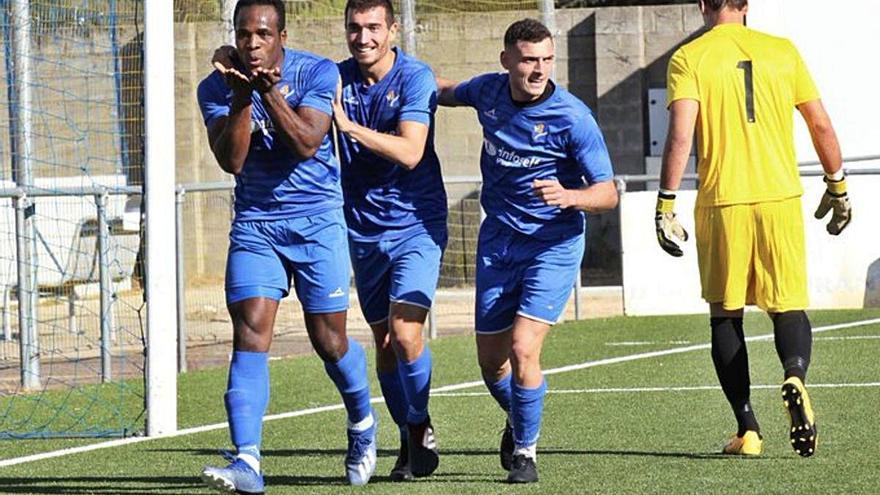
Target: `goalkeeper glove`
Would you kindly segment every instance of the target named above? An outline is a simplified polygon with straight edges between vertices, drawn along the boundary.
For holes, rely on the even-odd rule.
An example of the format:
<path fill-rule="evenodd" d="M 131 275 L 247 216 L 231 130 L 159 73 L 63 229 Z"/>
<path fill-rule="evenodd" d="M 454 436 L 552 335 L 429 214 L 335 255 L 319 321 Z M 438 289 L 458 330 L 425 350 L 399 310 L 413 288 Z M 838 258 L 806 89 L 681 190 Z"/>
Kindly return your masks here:
<path fill-rule="evenodd" d="M 673 211 L 676 194 L 660 191 L 658 195 L 655 218 L 655 222 L 657 238 L 661 248 L 669 254 L 675 257 L 682 257 L 683 253 L 679 246 L 672 239 L 673 236 L 683 241 L 687 241 L 688 235 L 677 219 L 676 215 Z"/>
<path fill-rule="evenodd" d="M 835 236 L 840 234 L 851 221 L 851 206 L 848 198 L 845 177 L 841 176 L 839 180 L 835 180 L 826 176 L 824 179 L 827 185 L 826 190 L 821 198 L 820 203 L 814 215 L 816 219 L 821 219 L 826 216 L 829 211 L 833 212 L 830 220 L 826 227 L 828 233 Z"/>

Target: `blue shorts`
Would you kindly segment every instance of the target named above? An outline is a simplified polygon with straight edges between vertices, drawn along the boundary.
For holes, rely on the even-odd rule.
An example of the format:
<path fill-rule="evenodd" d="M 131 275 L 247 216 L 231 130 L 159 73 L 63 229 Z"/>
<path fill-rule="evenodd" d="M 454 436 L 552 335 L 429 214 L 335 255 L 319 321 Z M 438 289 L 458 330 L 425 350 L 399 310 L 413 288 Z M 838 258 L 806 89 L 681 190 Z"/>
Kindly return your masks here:
<path fill-rule="evenodd" d="M 540 240 L 515 231 L 495 221 L 487 219 L 480 228 L 477 252 L 476 281 L 476 332 L 484 334 L 500 333 L 511 328 L 516 314 L 551 325 L 556 323 L 562 314 L 573 289 L 585 248 L 584 237 L 580 235 L 552 241 Z"/>
<path fill-rule="evenodd" d="M 405 303 L 430 310 L 437 285 L 442 254 L 447 242 L 445 227 L 443 231 L 430 233 L 423 232 L 409 237 L 393 240 L 369 241 L 360 241 L 350 240 L 350 253 L 355 275 L 355 283 L 361 308 L 366 321 L 371 324 L 380 323 L 388 318 L 391 302 Z"/>
<path fill-rule="evenodd" d="M 347 251 L 347 234 L 342 210 L 338 209 L 312 216 L 266 221 L 232 222 L 226 273 L 226 303 L 231 304 L 248 298 L 263 297 L 278 300 L 288 295 L 291 279 L 304 311 L 310 313 L 331 313 L 347 310 L 349 301 L 350 267 Z"/>

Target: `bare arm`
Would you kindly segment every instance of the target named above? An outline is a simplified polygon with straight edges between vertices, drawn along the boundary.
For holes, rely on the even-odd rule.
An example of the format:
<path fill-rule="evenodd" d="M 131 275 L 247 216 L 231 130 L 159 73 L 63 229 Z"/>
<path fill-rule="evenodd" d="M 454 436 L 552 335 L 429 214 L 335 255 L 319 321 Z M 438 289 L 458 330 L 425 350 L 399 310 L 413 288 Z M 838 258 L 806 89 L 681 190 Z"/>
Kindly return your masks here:
<path fill-rule="evenodd" d="M 533 184 L 533 188 L 538 196 L 548 204 L 559 207 L 563 209 L 572 208 L 591 213 L 598 213 L 615 208 L 618 203 L 618 192 L 613 181 L 598 182 L 579 189 L 565 189 L 557 180 L 536 180 Z"/>
<path fill-rule="evenodd" d="M 466 105 L 455 97 L 455 90 L 459 83 L 459 82 L 447 79 L 437 76 L 436 80 L 438 88 L 438 104 L 441 106 L 447 106 L 452 107 Z"/>
<path fill-rule="evenodd" d="M 245 76 L 234 70 L 227 70 L 225 74 L 227 82 L 233 90 L 233 97 L 229 115 L 216 120 L 208 129 L 208 136 L 211 149 L 222 170 L 233 175 L 240 173 L 245 161 L 250 146 L 251 130 L 251 87 Z"/>
<path fill-rule="evenodd" d="M 299 160 L 305 160 L 315 155 L 330 127 L 332 117 L 314 108 L 304 106 L 292 109 L 288 103 L 285 96 L 279 91 L 276 84 L 280 79 L 280 70 L 276 68 L 272 70 L 259 69 L 254 73 L 255 85 L 260 93 L 269 115 L 272 120 L 278 137 Z"/>
<path fill-rule="evenodd" d="M 691 99 L 680 99 L 672 102 L 669 108 L 669 128 L 662 161 L 660 179 L 660 188 L 664 190 L 675 191 L 679 189 L 682 177 L 686 168 L 692 145 L 695 125 L 699 111 L 699 102 Z"/>
<path fill-rule="evenodd" d="M 686 242 L 689 236 L 677 219 L 674 210 L 675 193 L 679 188 L 692 146 L 694 130 L 699 111 L 699 101 L 691 99 L 680 99 L 672 102 L 669 107 L 669 128 L 661 165 L 660 186 L 655 214 L 655 226 L 658 243 L 662 249 L 672 256 L 677 257 L 683 256 L 683 251 L 672 238 L 676 238 Z"/>
<path fill-rule="evenodd" d="M 826 190 L 814 215 L 818 220 L 823 218 L 831 211 L 832 215 L 826 229 L 830 235 L 838 235 L 845 229 L 852 219 L 852 208 L 848 198 L 846 182 L 842 167 L 842 156 L 837 138 L 829 117 L 820 100 L 815 100 L 798 105 L 798 108 L 807 124 L 813 143 L 825 173 Z"/>
<path fill-rule="evenodd" d="M 386 134 L 361 126 L 350 121 L 346 124 L 340 125 L 337 119 L 339 130 L 380 156 L 394 162 L 408 170 L 412 170 L 420 163 L 423 156 L 429 129 L 427 125 L 411 121 L 403 121 L 399 123 L 397 131 L 399 135 Z"/>
<path fill-rule="evenodd" d="M 373 152 L 399 165 L 408 170 L 412 170 L 421 162 L 430 128 L 422 123 L 411 121 L 402 121 L 398 123 L 397 135 L 382 133 L 351 121 L 346 114 L 341 101 L 341 86 L 337 91 L 333 104 L 334 113 L 333 118 L 339 131 L 345 134 Z"/>
<path fill-rule="evenodd" d="M 815 150 L 826 174 L 830 176 L 840 171 L 842 166 L 842 156 L 838 140 L 829 116 L 820 100 L 814 100 L 802 104 L 797 107 L 805 121 L 809 130 Z"/>

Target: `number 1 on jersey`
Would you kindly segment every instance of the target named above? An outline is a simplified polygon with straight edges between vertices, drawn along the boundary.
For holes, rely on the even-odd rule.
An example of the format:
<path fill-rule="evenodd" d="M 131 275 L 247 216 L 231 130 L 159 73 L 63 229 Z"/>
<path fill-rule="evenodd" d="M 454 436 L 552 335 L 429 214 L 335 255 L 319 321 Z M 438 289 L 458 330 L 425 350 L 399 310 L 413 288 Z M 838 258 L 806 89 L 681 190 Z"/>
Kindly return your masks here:
<path fill-rule="evenodd" d="M 752 123 L 756 122 L 755 114 L 754 101 L 753 72 L 752 65 L 752 61 L 749 60 L 739 61 L 736 68 L 744 70 L 745 89 L 746 105 L 746 110 L 748 122 Z"/>

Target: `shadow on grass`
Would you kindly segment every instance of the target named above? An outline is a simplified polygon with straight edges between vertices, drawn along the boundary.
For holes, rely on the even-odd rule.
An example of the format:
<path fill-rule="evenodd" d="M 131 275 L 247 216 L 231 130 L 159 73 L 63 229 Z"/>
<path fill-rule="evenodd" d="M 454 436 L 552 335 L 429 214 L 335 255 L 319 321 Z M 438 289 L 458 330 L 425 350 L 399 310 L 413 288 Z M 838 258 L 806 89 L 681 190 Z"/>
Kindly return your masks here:
<path fill-rule="evenodd" d="M 596 456 L 677 458 L 701 460 L 714 460 L 735 459 L 739 458 L 757 460 L 778 460 L 788 458 L 764 455 L 752 458 L 726 455 L 713 452 L 687 452 L 636 450 L 566 449 L 539 448 L 539 453 L 541 457 L 560 456 Z M 342 449 L 269 449 L 261 451 L 264 457 L 286 457 L 345 457 L 346 451 Z M 493 457 L 498 455 L 498 449 L 440 449 L 441 458 L 447 456 L 484 457 Z M 218 449 L 151 449 L 152 452 L 167 453 L 186 453 L 197 456 L 214 456 L 219 454 Z M 394 458 L 399 454 L 396 449 L 378 449 L 378 457 Z"/>
<path fill-rule="evenodd" d="M 646 457 L 669 458 L 676 458 L 700 460 L 719 460 L 746 459 L 754 461 L 763 460 L 778 460 L 782 458 L 764 455 L 756 457 L 734 456 L 711 452 L 680 452 L 658 451 L 618 450 L 574 450 L 552 449 L 539 449 L 539 454 L 543 456 L 548 455 L 604 456 L 619 457 Z"/>
<path fill-rule="evenodd" d="M 162 476 L 150 477 L 144 476 L 96 477 L 0 477 L 0 493 L 65 494 L 112 494 L 131 495 L 165 493 L 171 494 L 202 493 L 204 488 L 196 472 L 191 476 Z M 557 449 L 540 449 L 540 455 L 548 460 L 558 456 L 575 456 L 588 458 L 593 456 L 624 457 L 676 458 L 700 460 L 734 460 L 738 459 L 716 453 L 621 450 Z M 265 479 L 268 486 L 278 487 L 289 486 L 347 486 L 343 476 L 322 476 L 311 474 L 286 475 L 267 475 Z M 503 483 L 503 478 L 498 472 L 474 473 L 444 471 L 441 464 L 440 471 L 422 481 L 430 483 L 460 483 L 464 482 Z M 340 449 L 278 449 L 264 451 L 265 456 L 276 457 L 321 456 L 342 458 L 346 452 Z M 441 456 L 494 457 L 498 455 L 497 449 L 451 449 L 441 451 Z M 154 453 L 186 453 L 197 456 L 215 456 L 218 452 L 213 449 L 151 449 Z M 748 461 L 777 461 L 787 459 L 787 457 L 762 456 Z M 370 483 L 390 483 L 389 476 L 377 474 Z M 397 450 L 384 449 L 379 451 L 381 457 L 396 457 Z"/>
<path fill-rule="evenodd" d="M 188 492 L 203 487 L 201 481 L 196 477 L 175 477 L 171 476 L 157 477 L 147 477 L 125 476 L 118 477 L 97 476 L 93 477 L 40 477 L 10 478 L 0 477 L 0 493 L 57 494 L 117 494 L 132 495 L 165 493 L 172 494 Z"/>
<path fill-rule="evenodd" d="M 187 477 L 173 476 L 158 476 L 154 477 L 134 476 L 108 477 L 104 476 L 86 477 L 0 477 L 0 493 L 19 494 L 114 494 L 127 495 L 204 493 L 205 486 L 197 475 Z M 342 476 L 291 475 L 269 475 L 264 477 L 268 487 L 322 486 L 349 486 Z M 470 473 L 441 472 L 424 479 L 425 482 L 436 483 L 486 482 L 501 481 L 497 476 L 477 475 Z M 388 476 L 376 475 L 371 479 L 371 484 L 392 482 Z"/>

